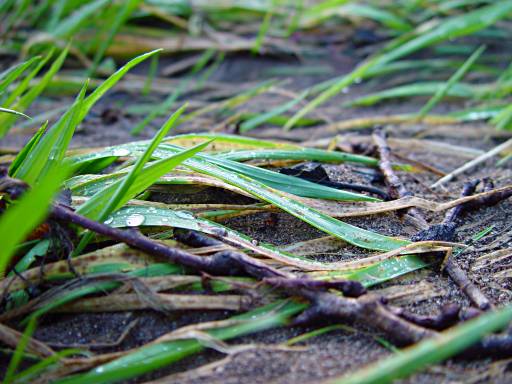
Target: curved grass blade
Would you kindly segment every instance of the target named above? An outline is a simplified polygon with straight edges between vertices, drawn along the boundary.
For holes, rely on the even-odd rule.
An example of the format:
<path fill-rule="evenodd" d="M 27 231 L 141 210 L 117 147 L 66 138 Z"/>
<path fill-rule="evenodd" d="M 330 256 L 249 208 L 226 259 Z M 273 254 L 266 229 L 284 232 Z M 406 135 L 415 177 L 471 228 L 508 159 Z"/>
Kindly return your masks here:
<path fill-rule="evenodd" d="M 443 82 L 424 82 L 418 83 L 408 84 L 388 89 L 357 98 L 343 104 L 343 107 L 365 106 L 366 107 L 371 106 L 383 101 L 396 98 L 402 98 L 418 96 L 426 96 L 435 95 L 438 90 L 443 88 L 443 86 L 447 84 Z M 475 96 L 476 91 L 475 87 L 469 84 L 459 83 L 452 86 L 445 94 L 451 97 L 464 98 L 471 98 Z"/>
<path fill-rule="evenodd" d="M 330 217 L 294 199 L 291 195 L 286 195 L 256 180 L 249 177 L 212 164 L 209 156 L 199 155 L 185 161 L 184 165 L 197 172 L 207 174 L 239 188 L 259 199 L 272 204 L 322 231 L 342 239 L 354 245 L 367 249 L 389 251 L 409 243 L 408 241 L 385 236 L 353 226 Z M 155 152 L 155 156 L 165 157 L 180 150 L 177 146 L 162 145 Z M 140 143 L 116 147 L 130 151 Z M 112 154 L 113 149 L 109 149 L 105 154 Z"/>
<path fill-rule="evenodd" d="M 466 73 L 481 55 L 484 51 L 486 47 L 481 45 L 467 60 L 450 78 L 443 87 L 439 88 L 435 94 L 421 109 L 418 114 L 418 118 L 421 119 L 422 118 L 433 109 L 436 104 L 448 93 L 453 86 L 461 80 Z"/>
<path fill-rule="evenodd" d="M 24 117 L 28 119 L 32 119 L 29 116 L 21 112 L 14 110 L 6 108 L 4 108 L 0 107 L 0 113 L 3 113 L 12 114 L 12 115 Z"/>
<path fill-rule="evenodd" d="M 210 142 L 205 142 L 189 149 L 181 151 L 170 157 L 164 158 L 151 164 L 142 170 L 129 186 L 118 203 L 116 205 L 114 210 L 125 204 L 130 199 L 142 192 L 156 181 L 160 177 L 181 163 L 186 159 L 192 156 L 207 146 Z M 119 186 L 123 183 L 123 178 L 108 186 L 96 194 L 78 209 L 77 212 L 92 219 L 98 219 L 103 206 L 110 200 Z"/>
<path fill-rule="evenodd" d="M 222 156 L 216 156 L 198 155 L 198 156 L 227 170 L 248 176 L 265 184 L 272 187 L 298 196 L 345 201 L 379 201 L 378 199 L 361 194 L 349 192 L 325 186 L 292 176 L 278 173 L 273 171 L 244 164 L 222 158 Z M 174 153 L 179 147 L 171 146 L 166 144 L 161 146 L 155 152 L 155 156 L 162 158 Z M 123 149 L 133 155 L 142 150 L 143 146 L 139 143 L 135 143 L 117 147 L 118 150 Z M 111 178 L 115 178 L 119 176 L 113 174 L 109 176 L 98 176 L 96 185 Z M 369 161 L 375 164 L 370 158 L 364 159 L 364 157 L 358 158 L 353 156 L 353 160 Z M 92 182 L 86 178 L 85 183 L 89 184 L 90 188 L 96 188 Z M 313 157 L 315 153 L 322 154 L 320 150 L 314 151 L 309 152 Z M 82 157 L 78 164 L 86 159 L 90 162 L 90 157 Z M 101 155 L 106 155 L 109 151 L 107 148 L 107 152 L 96 154 L 96 158 Z M 80 187 L 75 181 L 74 188 L 76 189 Z"/>

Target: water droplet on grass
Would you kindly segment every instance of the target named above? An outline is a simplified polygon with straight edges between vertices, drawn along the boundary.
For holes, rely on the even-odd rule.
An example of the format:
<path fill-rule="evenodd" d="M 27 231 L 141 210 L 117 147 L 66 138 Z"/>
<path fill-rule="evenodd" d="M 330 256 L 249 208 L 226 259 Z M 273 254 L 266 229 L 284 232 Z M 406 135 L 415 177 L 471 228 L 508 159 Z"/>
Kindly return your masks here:
<path fill-rule="evenodd" d="M 144 222 L 145 218 L 143 215 L 139 214 L 133 214 L 129 216 L 128 216 L 126 220 L 126 225 L 132 227 L 141 225 Z"/>
<path fill-rule="evenodd" d="M 127 149 L 123 148 L 113 149 L 112 154 L 115 156 L 126 156 L 130 155 L 131 152 Z"/>
<path fill-rule="evenodd" d="M 194 217 L 190 214 L 188 212 L 182 211 L 176 211 L 174 212 L 177 217 L 185 219 L 194 219 Z"/>
<path fill-rule="evenodd" d="M 104 221 L 104 224 L 108 225 L 112 223 L 114 219 L 112 218 L 114 217 L 110 216 Z"/>

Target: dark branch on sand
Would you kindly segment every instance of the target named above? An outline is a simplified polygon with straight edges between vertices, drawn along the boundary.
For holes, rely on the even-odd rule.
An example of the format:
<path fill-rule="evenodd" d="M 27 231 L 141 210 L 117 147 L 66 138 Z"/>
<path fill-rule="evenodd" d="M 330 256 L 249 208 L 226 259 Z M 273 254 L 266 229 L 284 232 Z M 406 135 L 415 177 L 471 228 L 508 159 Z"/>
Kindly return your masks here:
<path fill-rule="evenodd" d="M 391 159 L 391 150 L 387 143 L 385 133 L 383 129 L 376 129 L 372 137 L 377 147 L 380 159 L 379 163 L 379 167 L 384 176 L 386 184 L 388 187 L 388 194 L 393 199 L 397 199 L 409 196 L 412 196 L 412 193 L 406 189 L 404 185 L 393 169 Z M 408 213 L 415 218 L 422 227 L 427 228 L 428 225 L 423 215 L 415 208 L 408 209 Z"/>
<path fill-rule="evenodd" d="M 412 196 L 411 192 L 407 190 L 392 168 L 390 159 L 391 155 L 391 151 L 387 143 L 385 133 L 381 128 L 374 132 L 373 137 L 374 141 L 377 146 L 380 157 L 379 166 L 383 173 L 389 189 L 390 196 L 397 198 L 408 196 Z M 465 204 L 461 204 L 453 208 L 446 213 L 444 221 L 440 224 L 436 224 L 428 227 L 411 238 L 412 241 L 426 241 L 430 240 L 449 241 L 453 241 L 456 233 L 456 229 L 460 224 L 460 218 L 463 212 L 466 212 L 470 207 Z M 452 256 L 448 255 L 443 266 L 451 278 L 468 297 L 472 303 L 482 310 L 486 310 L 491 307 L 491 303 L 475 284 L 473 284 L 466 274 L 456 263 Z M 466 183 L 463 189 L 462 196 L 468 196 L 474 193 L 479 181 Z M 409 213 L 421 222 L 426 224 L 426 220 L 421 212 L 414 208 L 410 208 Z"/>

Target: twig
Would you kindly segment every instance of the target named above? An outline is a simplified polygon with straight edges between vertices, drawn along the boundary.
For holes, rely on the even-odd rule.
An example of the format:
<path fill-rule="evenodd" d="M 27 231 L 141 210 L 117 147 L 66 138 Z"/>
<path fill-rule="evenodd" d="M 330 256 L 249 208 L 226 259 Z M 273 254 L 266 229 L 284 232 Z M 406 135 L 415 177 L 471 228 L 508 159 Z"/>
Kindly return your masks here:
<path fill-rule="evenodd" d="M 452 180 L 457 176 L 473 168 L 477 165 L 487 160 L 512 146 L 512 139 L 510 139 L 505 142 L 497 146 L 491 150 L 466 163 L 462 166 L 458 168 L 441 178 L 433 184 L 432 183 L 431 188 L 435 188 L 440 186 Z"/>
<path fill-rule="evenodd" d="M 73 223 L 100 234 L 117 240 L 154 255 L 165 258 L 169 261 L 214 274 L 225 275 L 247 273 L 259 279 L 272 278 L 281 280 L 273 280 L 281 284 L 283 279 L 292 277 L 242 253 L 230 251 L 219 252 L 211 256 L 197 256 L 175 248 L 171 248 L 147 238 L 135 231 L 124 231 L 93 221 L 78 214 L 66 207 L 55 205 L 51 211 L 51 216 L 56 219 Z M 290 295 L 302 297 L 312 302 L 312 306 L 297 319 L 298 322 L 308 322 L 318 316 L 330 316 L 349 321 L 359 321 L 387 333 L 390 338 L 400 345 L 406 345 L 414 343 L 426 337 L 433 336 L 432 331 L 425 329 L 395 315 L 383 304 L 379 297 L 371 294 L 365 294 L 356 299 L 342 296 L 329 292 L 310 289 L 305 278 L 288 284 L 284 290 Z M 198 239 L 197 235 L 189 238 Z"/>
<path fill-rule="evenodd" d="M 379 166 L 383 173 L 390 189 L 390 196 L 397 198 L 413 195 L 405 187 L 392 168 L 390 160 L 391 152 L 386 140 L 384 131 L 380 129 L 374 132 L 373 138 L 378 148 L 380 156 Z M 430 226 L 420 232 L 410 239 L 413 241 L 427 241 L 431 240 L 448 241 L 453 241 L 460 216 L 464 210 L 468 208 L 464 203 L 451 209 L 447 212 L 443 223 Z M 491 303 L 479 289 L 476 285 L 473 284 L 462 269 L 458 266 L 449 254 L 445 261 L 445 270 L 451 278 L 468 297 L 479 309 L 486 310 L 491 307 Z M 467 183 L 463 188 L 462 197 L 473 194 L 479 181 Z M 411 208 L 408 213 L 426 224 L 426 221 L 421 213 L 417 209 Z"/>
<path fill-rule="evenodd" d="M 381 129 L 377 129 L 372 136 L 378 150 L 380 158 L 379 167 L 384 175 L 389 190 L 389 194 L 392 199 L 397 199 L 413 195 L 407 190 L 392 168 L 391 157 L 391 151 L 386 141 L 385 132 Z M 415 208 L 407 209 L 409 214 L 414 217 L 423 228 L 428 228 L 428 224 L 421 213 Z"/>

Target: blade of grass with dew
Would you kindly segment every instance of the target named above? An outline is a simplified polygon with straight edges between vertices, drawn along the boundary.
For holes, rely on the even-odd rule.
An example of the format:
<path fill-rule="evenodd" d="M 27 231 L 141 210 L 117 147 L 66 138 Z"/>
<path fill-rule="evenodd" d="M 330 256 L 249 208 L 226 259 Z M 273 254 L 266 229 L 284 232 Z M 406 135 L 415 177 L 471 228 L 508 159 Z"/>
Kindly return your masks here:
<path fill-rule="evenodd" d="M 99 383 L 113 382 L 138 376 L 144 373 L 166 366 L 203 350 L 204 346 L 197 339 L 188 339 L 163 342 L 145 346 L 127 355 L 108 363 L 95 368 L 85 373 L 58 380 L 54 384 L 84 384 L 92 382 Z M 286 325 L 292 317 L 304 309 L 306 305 L 293 302 L 287 302 L 279 301 L 231 318 L 233 320 L 241 320 L 236 325 L 208 330 L 207 333 L 220 340 L 226 340 L 248 334 Z"/>
<path fill-rule="evenodd" d="M 407 348 L 376 363 L 360 370 L 351 375 L 326 382 L 332 384 L 375 384 L 390 383 L 397 379 L 405 377 L 431 364 L 442 361 L 464 350 L 477 342 L 486 335 L 501 329 L 512 321 L 512 305 L 483 315 L 441 333 L 437 336 L 423 341 L 411 347 Z"/>
<path fill-rule="evenodd" d="M 368 249 L 388 251 L 399 247 L 408 244 L 408 241 L 385 236 L 353 226 L 330 217 L 294 199 L 290 196 L 282 193 L 256 180 L 239 173 L 215 166 L 206 159 L 199 157 L 193 159 L 189 159 L 183 164 L 195 171 L 215 177 L 239 188 L 258 198 L 274 205 L 320 230 L 330 234 L 357 246 Z"/>
<path fill-rule="evenodd" d="M 116 189 L 112 189 L 112 192 L 107 199 L 100 197 L 104 191 L 102 191 L 91 199 L 97 210 L 93 219 L 99 221 L 104 221 L 108 215 L 121 206 L 133 196 L 128 194 L 130 187 L 140 175 L 145 165 L 150 159 L 154 151 L 164 137 L 174 125 L 185 109 L 186 104 L 173 113 L 157 133 L 143 154 L 139 157 L 131 170 L 120 182 L 116 183 Z M 86 232 L 73 253 L 76 255 L 80 253 L 90 241 L 93 236 L 92 232 Z"/>
<path fill-rule="evenodd" d="M 189 149 L 183 150 L 170 156 L 154 162 L 144 168 L 131 183 L 114 209 L 114 210 L 125 204 L 130 199 L 150 186 L 160 177 L 181 163 L 206 147 L 210 142 L 205 142 Z M 98 219 L 102 208 L 112 197 L 119 186 L 123 183 L 123 178 L 105 188 L 96 194 L 78 209 L 77 212 L 92 219 Z"/>
<path fill-rule="evenodd" d="M 261 182 L 273 188 L 299 196 L 304 197 L 345 201 L 379 201 L 379 199 L 365 195 L 337 189 L 312 182 L 296 177 L 278 173 L 273 171 L 229 160 L 224 159 L 218 156 L 209 156 L 207 160 L 227 170 L 245 175 Z M 94 182 L 94 177 L 85 176 L 81 179 L 87 184 L 87 190 L 93 190 L 103 183 L 108 182 L 119 177 L 119 172 L 104 176 L 98 176 Z M 162 157 L 166 157 L 166 149 L 172 148 L 165 144 L 155 152 L 155 156 Z M 73 189 L 84 188 L 80 184 L 80 178 L 73 179 Z M 129 149 L 133 156 L 135 151 L 134 146 L 124 146 Z M 180 183 L 176 179 L 174 183 Z M 201 157 L 207 155 L 199 155 Z"/>
<path fill-rule="evenodd" d="M 312 182 L 296 177 L 253 166 L 252 165 L 224 160 L 213 156 L 209 156 L 208 161 L 222 168 L 236 173 L 240 175 L 244 175 L 279 190 L 299 196 L 304 197 L 344 201 L 381 201 L 378 199 L 365 195 L 336 189 Z"/>
<path fill-rule="evenodd" d="M 68 174 L 68 167 L 61 163 L 61 166 L 52 168 L 33 188 L 25 193 L 14 205 L 9 207 L 3 214 L 0 219 L 0 232 L 3 238 L 2 245 L 0 249 L 0 276 L 3 276 L 17 245 L 25 239 L 28 235 L 46 216 L 50 202 L 57 193 L 62 183 Z"/>
<path fill-rule="evenodd" d="M 512 0 L 507 0 L 485 6 L 465 14 L 454 16 L 442 21 L 435 27 L 429 31 L 411 39 L 399 45 L 395 45 L 394 49 L 390 51 L 376 56 L 361 64 L 353 71 L 337 82 L 314 99 L 292 117 L 284 127 L 286 129 L 292 128 L 297 120 L 301 118 L 337 94 L 357 80 L 365 78 L 367 71 L 371 68 L 377 67 L 388 63 L 426 47 L 451 39 L 471 34 L 492 25 L 512 12 Z"/>
<path fill-rule="evenodd" d="M 358 281 L 368 286 L 383 282 L 429 265 L 417 256 L 406 256 L 389 259 L 377 263 L 371 266 L 362 268 L 355 271 L 339 271 L 343 263 L 317 261 L 307 257 L 294 254 L 283 250 L 271 244 L 256 241 L 250 237 L 220 224 L 203 218 L 198 218 L 186 211 L 165 209 L 149 206 L 127 206 L 112 214 L 107 220 L 108 225 L 121 228 L 128 226 L 136 216 L 140 226 L 163 227 L 174 227 L 197 231 L 216 236 L 221 235 L 226 242 L 279 261 L 287 265 L 293 265 L 305 270 L 318 271 L 325 271 L 327 277 L 331 272 L 345 278 Z"/>
<path fill-rule="evenodd" d="M 206 174 L 217 178 L 227 183 L 235 186 L 243 190 L 259 199 L 275 205 L 296 217 L 325 232 L 342 239 L 354 245 L 369 249 L 388 251 L 399 247 L 408 244 L 408 241 L 385 236 L 353 226 L 330 217 L 294 199 L 290 195 L 285 195 L 278 191 L 247 176 L 221 168 L 209 162 L 208 158 L 199 155 L 194 158 L 186 160 L 184 165 L 197 172 Z M 173 146 L 163 145 L 155 153 L 156 156 L 165 156 L 159 153 L 165 149 L 170 153 L 176 153 L 179 149 Z M 125 145 L 117 147 L 130 150 L 131 145 Z"/>
<path fill-rule="evenodd" d="M 250 237 L 222 225 L 206 219 L 194 217 L 191 213 L 184 211 L 142 206 L 131 206 L 124 207 L 110 216 L 107 221 L 108 225 L 115 227 L 124 227 L 128 226 L 134 216 L 140 219 L 140 226 L 151 226 L 170 227 L 186 229 L 197 231 L 213 235 L 223 234 L 223 238 L 231 243 L 234 243 L 245 248 L 274 259 L 293 265 L 303 264 L 304 268 L 315 269 L 324 268 L 328 267 L 328 263 L 319 262 L 283 251 L 270 244 L 262 242 L 256 242 Z"/>
<path fill-rule="evenodd" d="M 363 164 L 369 166 L 374 166 L 378 165 L 378 160 L 370 157 L 335 151 L 330 151 L 312 148 L 303 148 L 296 150 L 267 150 L 263 149 L 257 150 L 248 150 L 232 151 L 225 153 L 217 153 L 215 157 L 238 162 L 252 160 L 286 160 L 313 161 L 333 163 L 343 163 L 347 162 L 352 163 Z"/>
<path fill-rule="evenodd" d="M 459 82 L 484 51 L 486 47 L 481 45 L 464 63 L 450 78 L 443 87 L 439 88 L 435 94 L 421 109 L 418 113 L 418 118 L 421 119 L 433 109 L 449 91 L 455 84 Z"/>

